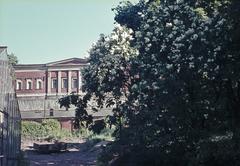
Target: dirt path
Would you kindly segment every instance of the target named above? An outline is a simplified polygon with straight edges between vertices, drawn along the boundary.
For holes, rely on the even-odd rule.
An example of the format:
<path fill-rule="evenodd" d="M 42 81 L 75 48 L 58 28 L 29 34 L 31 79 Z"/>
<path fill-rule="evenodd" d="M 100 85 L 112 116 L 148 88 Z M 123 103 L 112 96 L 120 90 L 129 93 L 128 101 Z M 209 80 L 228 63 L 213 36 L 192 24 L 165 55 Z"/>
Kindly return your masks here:
<path fill-rule="evenodd" d="M 22 149 L 25 153 L 25 158 L 29 161 L 30 165 L 31 166 L 95 166 L 97 157 L 101 150 L 101 146 L 106 144 L 107 142 L 103 141 L 91 147 L 85 142 L 81 143 L 69 143 L 68 148 L 68 150 L 64 152 L 48 154 L 40 154 L 33 149 L 32 146 L 26 146 Z"/>
<path fill-rule="evenodd" d="M 74 152 L 66 152 L 59 154 L 39 154 L 32 152 L 27 152 L 27 156 L 26 156 L 30 163 L 30 166 L 45 166 L 49 165 L 58 166 L 92 166 L 96 165 L 96 156 L 92 154 L 86 153 L 82 153 L 78 151 Z"/>

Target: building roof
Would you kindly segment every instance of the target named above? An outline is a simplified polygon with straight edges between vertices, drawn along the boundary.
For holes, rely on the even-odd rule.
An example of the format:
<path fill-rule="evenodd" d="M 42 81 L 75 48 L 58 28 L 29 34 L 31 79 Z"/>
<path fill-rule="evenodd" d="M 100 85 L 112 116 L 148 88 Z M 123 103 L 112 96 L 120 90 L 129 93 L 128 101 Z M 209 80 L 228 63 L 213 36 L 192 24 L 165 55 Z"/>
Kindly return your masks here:
<path fill-rule="evenodd" d="M 46 65 L 44 64 L 16 64 L 18 65 L 14 65 L 14 69 L 17 70 L 23 69 L 21 70 L 28 69 L 45 69 L 46 67 Z"/>
<path fill-rule="evenodd" d="M 54 67 L 75 66 L 79 66 L 79 65 L 83 66 L 87 65 L 88 61 L 87 59 L 79 58 L 68 58 L 70 59 L 59 60 L 61 61 L 56 61 L 44 64 L 18 64 L 13 67 L 18 70 L 19 70 L 23 69 L 21 70 L 28 69 L 44 69 L 50 67 Z"/>
<path fill-rule="evenodd" d="M 68 64 L 74 65 L 85 64 L 87 63 L 87 59 L 77 58 L 70 58 L 68 59 L 63 60 L 47 63 L 46 66 L 57 66 L 70 65 Z"/>

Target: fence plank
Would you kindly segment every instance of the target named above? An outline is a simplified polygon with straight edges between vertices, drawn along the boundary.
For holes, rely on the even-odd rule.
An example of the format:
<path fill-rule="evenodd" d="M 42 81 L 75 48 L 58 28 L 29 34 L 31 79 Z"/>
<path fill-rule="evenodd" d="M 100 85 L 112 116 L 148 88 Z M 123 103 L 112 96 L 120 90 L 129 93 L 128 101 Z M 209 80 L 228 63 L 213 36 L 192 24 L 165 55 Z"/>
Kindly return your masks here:
<path fill-rule="evenodd" d="M 20 124 L 21 118 L 14 88 L 12 75 L 13 71 L 11 67 L 8 63 L 7 55 L 7 51 L 5 47 L 0 47 L 0 166 L 17 166 L 18 159 L 20 152 L 20 142 L 21 144 L 20 135 Z"/>

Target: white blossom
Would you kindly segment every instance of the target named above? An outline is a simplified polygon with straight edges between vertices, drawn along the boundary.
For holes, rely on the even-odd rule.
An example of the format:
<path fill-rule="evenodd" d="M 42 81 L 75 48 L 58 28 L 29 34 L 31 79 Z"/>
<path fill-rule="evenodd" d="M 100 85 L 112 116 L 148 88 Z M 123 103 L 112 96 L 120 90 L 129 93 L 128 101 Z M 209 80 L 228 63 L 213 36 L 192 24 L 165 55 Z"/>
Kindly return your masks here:
<path fill-rule="evenodd" d="M 218 46 L 218 47 L 213 50 L 215 51 L 220 51 L 221 50 L 221 46 Z"/>
<path fill-rule="evenodd" d="M 193 28 L 189 28 L 186 32 L 186 35 L 190 35 L 190 34 L 194 33 L 194 29 Z"/>
<path fill-rule="evenodd" d="M 166 68 L 169 69 L 173 68 L 173 65 L 172 64 L 168 64 L 167 63 Z"/>
<path fill-rule="evenodd" d="M 192 37 L 193 40 L 197 40 L 198 36 L 197 34 L 194 34 Z"/>
<path fill-rule="evenodd" d="M 166 27 L 169 27 L 167 28 L 172 27 L 172 23 L 166 23 Z"/>
<path fill-rule="evenodd" d="M 114 40 L 118 40 L 118 36 L 119 35 L 115 34 L 110 37 Z"/>
<path fill-rule="evenodd" d="M 157 34 L 161 31 L 160 28 L 157 27 L 154 32 L 156 34 Z"/>
<path fill-rule="evenodd" d="M 150 39 L 148 37 L 144 37 L 145 42 L 148 43 L 150 42 Z"/>
<path fill-rule="evenodd" d="M 140 31 L 136 31 L 135 34 L 136 37 L 139 38 L 142 36 L 141 32 Z"/>
<path fill-rule="evenodd" d="M 173 38 L 173 34 L 169 34 L 168 36 L 169 38 Z"/>
<path fill-rule="evenodd" d="M 150 27 L 149 24 L 145 24 L 144 27 L 146 29 L 148 29 Z"/>
<path fill-rule="evenodd" d="M 217 65 L 214 70 L 216 71 L 219 70 L 219 65 Z"/>
<path fill-rule="evenodd" d="M 203 72 L 203 78 L 208 78 L 208 73 L 207 72 Z"/>
<path fill-rule="evenodd" d="M 178 19 L 174 19 L 173 22 L 175 25 L 178 25 L 179 21 Z"/>
<path fill-rule="evenodd" d="M 189 68 L 194 68 L 194 63 L 192 62 L 189 63 Z"/>
<path fill-rule="evenodd" d="M 210 58 L 209 58 L 208 57 L 207 62 L 213 62 L 215 60 Z"/>
<path fill-rule="evenodd" d="M 146 36 L 151 37 L 152 36 L 152 32 L 148 32 L 147 31 Z"/>

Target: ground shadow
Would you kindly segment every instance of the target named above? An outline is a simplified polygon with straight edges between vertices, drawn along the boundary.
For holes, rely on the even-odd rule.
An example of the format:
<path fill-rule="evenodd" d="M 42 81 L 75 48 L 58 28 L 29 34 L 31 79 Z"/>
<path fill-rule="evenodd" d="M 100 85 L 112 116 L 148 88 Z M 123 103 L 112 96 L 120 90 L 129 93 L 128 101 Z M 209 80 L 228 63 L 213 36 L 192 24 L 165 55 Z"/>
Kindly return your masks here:
<path fill-rule="evenodd" d="M 81 143 L 67 143 L 67 150 L 65 151 L 61 151 L 57 153 L 42 154 L 37 151 L 31 146 L 24 150 L 25 154 L 27 160 L 29 160 L 30 166 L 46 166 L 50 165 L 55 166 L 91 166 L 96 165 L 97 155 L 101 152 L 102 148 L 102 146 L 106 145 L 107 141 L 98 142 L 98 143 L 86 141 L 87 142 Z"/>

